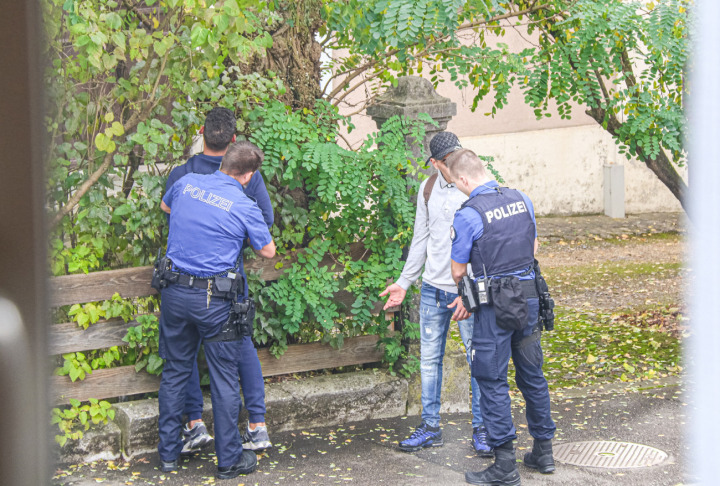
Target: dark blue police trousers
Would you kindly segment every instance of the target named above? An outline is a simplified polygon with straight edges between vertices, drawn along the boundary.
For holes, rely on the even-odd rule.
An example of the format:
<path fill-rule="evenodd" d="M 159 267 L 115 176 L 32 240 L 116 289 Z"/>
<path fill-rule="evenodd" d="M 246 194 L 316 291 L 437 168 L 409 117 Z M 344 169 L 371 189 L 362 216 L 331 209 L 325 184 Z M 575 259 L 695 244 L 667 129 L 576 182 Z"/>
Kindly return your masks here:
<path fill-rule="evenodd" d="M 528 299 L 529 316 L 527 325 L 523 331 L 509 331 L 497 327 L 494 308 L 483 304 L 475 315 L 472 345 L 472 375 L 478 383 L 481 393 L 481 408 L 483 412 L 484 424 L 488 433 L 488 444 L 493 448 L 517 437 L 511 414 L 511 403 L 507 378 L 509 361 L 512 356 L 515 369 L 515 379 L 518 387 L 522 393 L 526 404 L 526 416 L 531 437 L 540 440 L 552 439 L 556 428 L 550 414 L 550 401 L 547 382 L 542 371 L 543 357 L 540 340 L 535 341 L 522 348 L 518 347 L 520 340 L 531 334 L 538 320 L 538 299 Z"/>
<path fill-rule="evenodd" d="M 182 417 L 186 398 L 187 382 L 191 373 L 201 339 L 216 335 L 228 318 L 231 302 L 214 297 L 207 309 L 207 295 L 205 290 L 176 285 L 171 285 L 162 290 L 159 347 L 160 356 L 165 360 L 159 393 L 159 455 L 162 460 L 169 461 L 177 459 L 182 448 L 181 431 L 183 426 Z M 209 368 L 215 439 L 215 448 L 219 467 L 228 467 L 238 462 L 243 452 L 241 436 L 238 427 L 238 415 L 242 406 L 238 377 L 238 360 L 243 348 L 240 341 L 205 343 L 205 355 Z"/>

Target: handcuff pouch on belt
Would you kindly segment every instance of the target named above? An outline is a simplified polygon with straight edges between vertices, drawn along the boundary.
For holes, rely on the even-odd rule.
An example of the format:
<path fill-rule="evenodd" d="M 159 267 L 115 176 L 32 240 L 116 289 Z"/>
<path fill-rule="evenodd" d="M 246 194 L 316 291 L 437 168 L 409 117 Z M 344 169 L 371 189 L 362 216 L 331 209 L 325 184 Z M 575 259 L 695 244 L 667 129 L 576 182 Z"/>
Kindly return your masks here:
<path fill-rule="evenodd" d="M 243 284 L 242 277 L 238 276 L 236 278 L 222 277 L 213 277 L 212 296 L 216 296 L 223 299 L 235 300 L 238 292 L 239 284 Z"/>
<path fill-rule="evenodd" d="M 252 298 L 247 298 L 241 302 L 233 301 L 227 321 L 223 325 L 220 332 L 213 337 L 204 339 L 204 343 L 223 342 L 240 340 L 247 336 L 252 335 L 253 327 L 253 323 L 256 311 L 255 303 Z"/>

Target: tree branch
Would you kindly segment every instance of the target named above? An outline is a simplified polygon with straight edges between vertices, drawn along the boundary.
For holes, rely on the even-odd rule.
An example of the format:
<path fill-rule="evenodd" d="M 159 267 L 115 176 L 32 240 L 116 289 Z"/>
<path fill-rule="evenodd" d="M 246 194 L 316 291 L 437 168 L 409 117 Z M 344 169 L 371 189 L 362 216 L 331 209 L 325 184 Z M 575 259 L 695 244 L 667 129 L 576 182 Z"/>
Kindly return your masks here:
<path fill-rule="evenodd" d="M 78 204 L 80 200 L 87 192 L 100 178 L 110 167 L 113 159 L 113 153 L 106 153 L 103 162 L 100 166 L 75 192 L 65 205 L 55 214 L 50 223 L 50 229 L 54 228 L 62 219 L 66 215 Z"/>
<path fill-rule="evenodd" d="M 148 19 L 146 15 L 138 9 L 138 5 L 131 3 L 130 0 L 123 0 L 123 2 L 127 8 L 137 15 L 141 22 L 145 25 L 146 29 L 153 29 L 153 23 Z"/>
<path fill-rule="evenodd" d="M 62 219 L 66 215 L 78 204 L 80 200 L 111 166 L 113 159 L 113 153 L 106 153 L 101 164 L 90 176 L 75 192 L 66 203 L 57 212 L 50 222 L 50 229 L 54 228 Z M 126 133 L 133 129 L 143 120 L 147 117 L 151 109 L 146 108 L 142 112 L 133 114 L 125 126 Z"/>
<path fill-rule="evenodd" d="M 478 21 L 465 23 L 458 27 L 455 33 L 502 20 L 539 11 L 551 7 L 546 3 L 538 6 L 532 6 L 521 11 L 502 14 L 491 18 Z M 326 97 L 331 100 L 337 96 L 339 92 L 353 80 L 364 72 L 381 62 L 397 54 L 401 49 L 394 49 L 366 63 L 352 71 L 352 74 L 347 78 Z M 429 42 L 425 49 L 419 53 L 414 57 L 421 57 L 423 52 L 427 52 L 429 48 L 448 39 L 451 35 L 447 34 Z M 329 85 L 330 81 L 335 78 L 343 74 L 339 73 L 330 78 L 325 86 Z M 407 50 L 417 45 L 418 43 L 407 45 L 403 50 Z"/>
<path fill-rule="evenodd" d="M 644 162 L 647 166 L 658 178 L 673 194 L 679 201 L 687 213 L 687 208 L 685 203 L 688 187 L 671 162 L 662 148 L 657 157 L 653 158 L 649 157 L 642 148 L 638 147 L 636 150 L 638 158 Z M 607 111 L 599 107 L 586 109 L 586 113 L 590 116 L 601 126 L 606 127 L 605 130 L 615 137 L 619 139 L 619 131 L 622 125 L 614 114 L 609 115 Z"/>
<path fill-rule="evenodd" d="M 358 88 L 364 85 L 370 81 L 376 78 L 382 74 L 382 71 L 379 71 L 357 83 L 353 86 L 347 89 L 337 100 L 332 103 L 334 106 L 338 106 L 347 96 Z"/>

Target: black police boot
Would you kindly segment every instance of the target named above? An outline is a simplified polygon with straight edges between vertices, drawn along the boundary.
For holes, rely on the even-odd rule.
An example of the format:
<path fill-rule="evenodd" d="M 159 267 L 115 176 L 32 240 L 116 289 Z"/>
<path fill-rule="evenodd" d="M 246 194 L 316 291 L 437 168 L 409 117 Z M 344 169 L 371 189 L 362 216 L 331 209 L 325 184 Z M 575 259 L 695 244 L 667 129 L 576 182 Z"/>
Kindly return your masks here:
<path fill-rule="evenodd" d="M 552 440 L 542 440 L 534 439 L 532 451 L 525 454 L 523 463 L 529 467 L 535 469 L 544 474 L 549 474 L 555 472 L 555 466 L 552 449 Z"/>
<path fill-rule="evenodd" d="M 217 479 L 231 479 L 236 477 L 241 474 L 243 475 L 252 473 L 255 469 L 257 465 L 257 457 L 255 453 L 246 449 L 242 454 L 238 462 L 231 466 L 225 467 L 218 467 L 218 471 L 216 475 Z"/>
<path fill-rule="evenodd" d="M 495 455 L 495 463 L 488 468 L 479 472 L 469 472 L 464 475 L 467 483 L 475 485 L 494 486 L 516 486 L 520 485 L 521 481 L 515 458 L 515 451 L 512 441 L 508 441 L 494 449 Z"/>

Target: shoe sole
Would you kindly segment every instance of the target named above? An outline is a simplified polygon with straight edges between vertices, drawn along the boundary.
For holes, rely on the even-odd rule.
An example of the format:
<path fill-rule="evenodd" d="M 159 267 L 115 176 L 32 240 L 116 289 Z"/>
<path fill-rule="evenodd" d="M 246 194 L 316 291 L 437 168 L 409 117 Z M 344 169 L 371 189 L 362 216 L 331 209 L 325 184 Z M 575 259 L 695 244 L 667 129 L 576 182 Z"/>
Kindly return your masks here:
<path fill-rule="evenodd" d="M 556 469 L 554 465 L 552 466 L 548 466 L 541 468 L 539 466 L 527 464 L 528 463 L 523 462 L 523 464 L 527 467 L 540 472 L 542 474 L 550 474 L 554 473 L 555 469 Z"/>
<path fill-rule="evenodd" d="M 467 478 L 467 476 L 465 477 L 466 483 L 475 485 L 484 486 L 519 486 L 521 483 L 521 479 L 518 477 L 516 481 L 510 482 L 485 482 L 473 481 Z"/>
<path fill-rule="evenodd" d="M 425 444 L 418 446 L 405 446 L 399 445 L 399 449 L 404 452 L 413 452 L 421 450 L 425 448 L 436 447 L 441 447 L 444 445 L 444 441 L 442 439 L 438 441 L 434 441 L 429 444 Z"/>
<path fill-rule="evenodd" d="M 237 470 L 230 473 L 217 473 L 216 478 L 221 480 L 228 479 L 232 479 L 237 477 L 240 475 L 246 475 L 251 473 L 255 471 L 257 465 L 254 466 L 246 470 Z"/>
<path fill-rule="evenodd" d="M 476 449 L 476 455 L 477 455 L 482 458 L 491 458 L 495 456 L 494 451 L 492 450 L 488 452 L 478 451 Z"/>
<path fill-rule="evenodd" d="M 257 460 L 251 467 L 244 469 L 239 469 L 231 471 L 225 472 L 220 472 L 216 473 L 216 479 L 231 479 L 236 477 L 240 475 L 246 475 L 252 473 L 257 467 Z"/>

